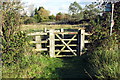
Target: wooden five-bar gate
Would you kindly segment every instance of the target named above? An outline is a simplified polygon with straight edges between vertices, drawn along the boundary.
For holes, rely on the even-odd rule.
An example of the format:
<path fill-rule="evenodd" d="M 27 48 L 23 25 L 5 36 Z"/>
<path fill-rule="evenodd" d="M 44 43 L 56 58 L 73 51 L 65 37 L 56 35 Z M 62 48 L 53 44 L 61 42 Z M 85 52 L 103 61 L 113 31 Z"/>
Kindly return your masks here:
<path fill-rule="evenodd" d="M 85 43 L 89 43 L 89 41 L 87 40 L 85 40 L 85 36 L 92 35 L 85 32 L 85 28 L 81 28 L 79 29 L 72 29 L 72 31 L 64 31 L 64 29 L 58 30 L 53 30 L 55 29 L 46 30 L 46 28 L 44 32 L 38 32 L 27 34 L 30 36 L 35 36 L 35 41 L 31 41 L 30 43 L 32 43 L 36 44 L 35 52 L 36 51 L 47 51 L 49 53 L 50 57 L 66 57 L 79 56 L 83 54 L 83 50 L 85 49 Z"/>

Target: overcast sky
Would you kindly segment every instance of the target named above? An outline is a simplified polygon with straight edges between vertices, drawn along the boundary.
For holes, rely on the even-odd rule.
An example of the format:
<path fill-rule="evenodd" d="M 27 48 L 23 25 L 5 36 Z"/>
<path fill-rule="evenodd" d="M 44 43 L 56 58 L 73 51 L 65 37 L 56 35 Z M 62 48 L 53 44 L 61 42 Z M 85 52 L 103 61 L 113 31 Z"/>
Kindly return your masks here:
<path fill-rule="evenodd" d="M 51 14 L 55 14 L 54 15 L 59 12 L 66 13 L 68 12 L 68 8 L 71 2 L 72 4 L 74 1 L 78 2 L 83 8 L 85 5 L 92 3 L 90 2 L 93 2 L 97 0 L 23 0 L 21 1 L 25 3 L 25 5 L 34 5 L 34 7 L 36 7 L 43 6 L 43 7 L 51 12 Z"/>

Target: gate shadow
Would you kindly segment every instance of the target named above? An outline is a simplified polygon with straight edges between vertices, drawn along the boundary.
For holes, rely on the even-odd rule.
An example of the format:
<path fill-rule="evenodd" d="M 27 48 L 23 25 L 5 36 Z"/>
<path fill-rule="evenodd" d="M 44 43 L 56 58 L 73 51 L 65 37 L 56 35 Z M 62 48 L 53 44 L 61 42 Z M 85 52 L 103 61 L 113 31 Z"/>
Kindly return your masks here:
<path fill-rule="evenodd" d="M 92 80 L 92 78 L 87 71 L 89 71 L 89 66 L 88 62 L 86 58 L 89 57 L 87 55 L 83 55 L 83 56 L 76 57 L 66 58 L 62 58 L 63 60 L 64 66 L 62 68 L 58 68 L 56 69 L 56 73 L 59 75 L 60 79 L 65 80 L 67 79 L 65 78 L 69 79 L 73 79 L 73 78 L 81 80 L 89 80 L 87 79 Z"/>

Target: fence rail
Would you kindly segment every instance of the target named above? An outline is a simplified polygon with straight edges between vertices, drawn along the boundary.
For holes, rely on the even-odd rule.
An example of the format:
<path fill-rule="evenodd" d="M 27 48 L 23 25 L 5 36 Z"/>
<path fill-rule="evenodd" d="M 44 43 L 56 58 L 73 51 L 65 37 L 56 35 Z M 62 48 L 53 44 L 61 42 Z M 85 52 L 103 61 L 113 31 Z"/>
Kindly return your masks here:
<path fill-rule="evenodd" d="M 85 45 L 86 43 L 90 43 L 90 41 L 86 40 L 85 41 L 85 36 L 93 35 L 91 34 L 87 33 L 86 34 L 85 29 L 79 29 L 75 32 L 69 31 L 71 32 L 64 32 L 64 29 L 59 30 L 55 30 L 53 29 L 47 30 L 46 27 L 44 32 L 37 32 L 28 34 L 28 36 L 35 36 L 35 41 L 31 41 L 30 43 L 32 43 L 36 44 L 36 46 L 35 50 L 38 51 L 47 51 L 49 53 L 50 57 L 66 57 L 75 56 L 82 55 L 83 53 L 83 49 L 84 51 Z M 44 40 L 43 40 L 45 35 L 46 36 L 48 37 Z M 44 48 L 41 46 L 45 45 L 45 47 Z"/>

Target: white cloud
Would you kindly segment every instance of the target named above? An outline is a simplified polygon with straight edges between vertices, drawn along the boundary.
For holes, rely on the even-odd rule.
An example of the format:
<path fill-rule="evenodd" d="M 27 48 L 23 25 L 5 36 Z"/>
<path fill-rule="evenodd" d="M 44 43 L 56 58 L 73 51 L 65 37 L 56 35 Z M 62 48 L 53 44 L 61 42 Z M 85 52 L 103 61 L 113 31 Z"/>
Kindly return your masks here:
<path fill-rule="evenodd" d="M 31 5 L 32 4 L 36 7 L 42 6 L 46 9 L 47 9 L 52 13 L 50 14 L 55 14 L 59 12 L 67 12 L 68 10 L 68 8 L 70 4 L 71 3 L 75 1 L 79 3 L 88 2 L 93 2 L 97 0 L 21 0 L 28 3 L 27 4 L 27 5 Z M 79 4 L 83 7 L 86 5 L 84 4 Z"/>
<path fill-rule="evenodd" d="M 75 2 L 93 2 L 97 0 L 65 0 L 71 2 L 77 1 Z"/>
<path fill-rule="evenodd" d="M 60 5 L 62 6 L 58 9 L 61 10 L 67 10 L 69 6 L 70 5 Z"/>

